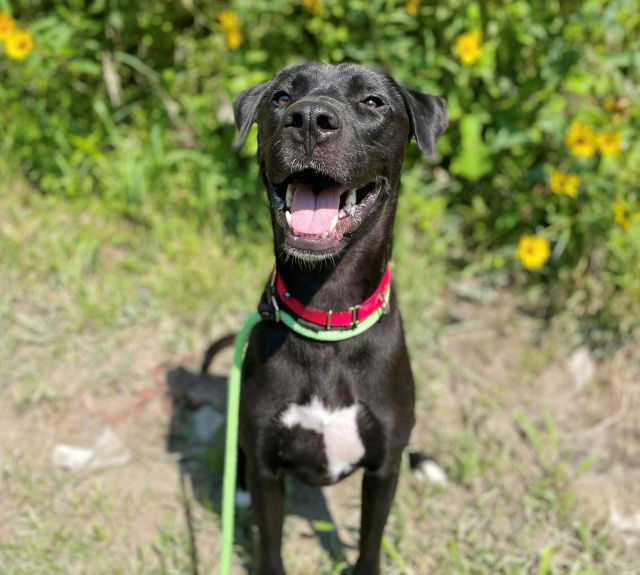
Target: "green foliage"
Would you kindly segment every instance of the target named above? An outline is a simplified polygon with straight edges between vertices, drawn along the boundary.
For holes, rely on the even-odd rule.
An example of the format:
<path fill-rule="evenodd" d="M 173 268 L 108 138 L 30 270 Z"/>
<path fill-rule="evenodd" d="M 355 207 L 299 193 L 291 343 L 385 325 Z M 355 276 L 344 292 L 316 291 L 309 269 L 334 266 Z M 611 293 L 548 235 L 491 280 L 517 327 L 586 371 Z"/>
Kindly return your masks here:
<path fill-rule="evenodd" d="M 636 0 L 538 1 L 429 2 L 318 0 L 272 2 L 265 0 L 235 0 L 222 3 L 94 0 L 90 2 L 34 0 L 24 7 L 13 6 L 14 16 L 35 35 L 36 50 L 21 62 L 0 55 L 0 123 L 0 149 L 43 192 L 84 198 L 100 197 L 108 207 L 147 225 L 159 214 L 176 214 L 247 239 L 262 237 L 269 224 L 256 168 L 254 137 L 239 154 L 231 150 L 234 133 L 231 103 L 242 89 L 265 80 L 282 67 L 305 60 L 356 61 L 390 71 L 399 82 L 447 98 L 452 125 L 439 144 L 438 170 L 427 170 L 415 147 L 410 150 L 404 201 L 413 208 L 402 221 L 413 235 L 433 238 L 434 223 L 445 217 L 447 228 L 459 235 L 456 262 L 499 271 L 518 283 L 539 286 L 551 311 L 568 304 L 584 319 L 596 318 L 610 332 L 632 333 L 639 316 L 640 284 L 634 271 L 640 264 L 640 164 L 638 96 L 640 75 L 640 8 Z M 606 150 L 593 135 L 594 153 L 582 158 L 567 136 L 575 119 L 601 134 L 613 132 L 622 144 Z M 551 257 L 539 270 L 528 269 L 514 255 L 520 236 L 543 236 L 551 246 Z M 554 171 L 579 175 L 578 196 L 551 190 L 550 179 Z M 461 42 L 467 32 L 479 43 L 479 51 L 465 59 Z M 235 13 L 235 20 L 219 16 L 222 10 Z"/>

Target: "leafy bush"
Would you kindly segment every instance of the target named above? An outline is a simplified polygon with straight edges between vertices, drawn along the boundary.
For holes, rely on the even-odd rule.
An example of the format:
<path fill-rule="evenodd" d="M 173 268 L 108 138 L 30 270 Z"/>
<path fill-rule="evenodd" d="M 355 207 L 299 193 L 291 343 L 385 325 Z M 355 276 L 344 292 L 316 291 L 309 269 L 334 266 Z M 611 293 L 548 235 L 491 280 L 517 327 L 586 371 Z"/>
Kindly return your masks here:
<path fill-rule="evenodd" d="M 230 101 L 244 88 L 269 78 L 281 67 L 304 60 L 355 61 L 389 70 L 398 81 L 447 98 L 452 124 L 439 146 L 438 165 L 428 170 L 415 149 L 410 150 L 404 200 L 412 209 L 406 220 L 417 236 L 434 237 L 443 212 L 433 208 L 446 202 L 447 227 L 457 226 L 460 248 L 455 254 L 457 262 L 492 269 L 520 283 L 534 284 L 555 308 L 568 304 L 579 314 L 629 334 L 640 315 L 640 285 L 635 272 L 640 266 L 640 127 L 637 107 L 640 64 L 640 8 L 636 0 L 539 1 L 533 0 L 462 2 L 306 0 L 301 1 L 233 0 L 220 5 L 201 2 L 35 0 L 12 15 L 35 36 L 36 50 L 22 61 L 0 55 L 0 94 L 1 148 L 42 192 L 101 198 L 108 206 L 144 223 L 169 210 L 250 238 L 269 226 L 255 167 L 253 139 L 239 155 L 230 150 L 234 134 Z"/>

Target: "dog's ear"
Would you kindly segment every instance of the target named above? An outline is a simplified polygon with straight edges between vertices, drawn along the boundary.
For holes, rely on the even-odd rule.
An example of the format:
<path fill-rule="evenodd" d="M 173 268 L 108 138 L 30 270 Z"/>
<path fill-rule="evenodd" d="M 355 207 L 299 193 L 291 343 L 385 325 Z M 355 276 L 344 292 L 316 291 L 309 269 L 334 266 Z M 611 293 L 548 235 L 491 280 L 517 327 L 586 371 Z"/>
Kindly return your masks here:
<path fill-rule="evenodd" d="M 234 147 L 236 150 L 240 148 L 246 139 L 252 124 L 256 121 L 257 109 L 267 88 L 269 87 L 270 83 L 262 83 L 243 91 L 237 98 L 234 104 L 234 119 L 236 127 L 238 131 L 238 135 L 234 143 Z"/>
<path fill-rule="evenodd" d="M 412 134 L 416 139 L 419 147 L 423 154 L 432 155 L 435 150 L 435 144 L 447 127 L 449 123 L 446 102 L 443 98 L 426 94 L 406 88 L 401 87 L 402 92 L 408 112 L 411 125 Z"/>

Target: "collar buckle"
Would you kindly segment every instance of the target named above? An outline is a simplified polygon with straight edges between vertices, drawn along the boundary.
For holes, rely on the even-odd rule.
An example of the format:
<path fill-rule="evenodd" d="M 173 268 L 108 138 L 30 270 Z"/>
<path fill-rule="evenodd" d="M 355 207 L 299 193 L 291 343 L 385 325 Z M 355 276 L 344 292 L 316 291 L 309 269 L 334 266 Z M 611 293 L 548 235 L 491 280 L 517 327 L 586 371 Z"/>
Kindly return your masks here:
<path fill-rule="evenodd" d="M 386 288 L 380 295 L 383 302 L 381 309 L 383 315 L 388 315 L 390 308 L 390 283 Z"/>
<path fill-rule="evenodd" d="M 349 310 L 351 313 L 351 323 L 350 327 L 354 327 L 359 323 L 358 318 L 358 310 L 359 310 L 361 306 L 360 305 L 356 305 L 351 307 L 350 306 Z"/>

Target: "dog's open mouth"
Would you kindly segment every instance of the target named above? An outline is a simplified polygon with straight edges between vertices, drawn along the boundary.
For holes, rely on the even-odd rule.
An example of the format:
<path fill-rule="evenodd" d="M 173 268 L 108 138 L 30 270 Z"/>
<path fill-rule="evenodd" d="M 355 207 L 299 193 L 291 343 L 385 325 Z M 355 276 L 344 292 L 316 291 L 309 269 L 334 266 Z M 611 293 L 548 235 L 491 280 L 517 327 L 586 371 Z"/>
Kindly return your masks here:
<path fill-rule="evenodd" d="M 307 252 L 325 252 L 334 250 L 346 236 L 357 228 L 371 209 L 382 187 L 383 179 L 381 178 L 360 187 L 352 187 L 346 186 L 314 170 L 305 170 L 293 174 L 281 183 L 271 188 L 278 224 L 285 229 L 287 243 L 295 249 Z"/>

